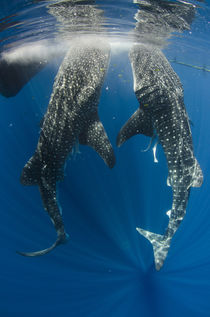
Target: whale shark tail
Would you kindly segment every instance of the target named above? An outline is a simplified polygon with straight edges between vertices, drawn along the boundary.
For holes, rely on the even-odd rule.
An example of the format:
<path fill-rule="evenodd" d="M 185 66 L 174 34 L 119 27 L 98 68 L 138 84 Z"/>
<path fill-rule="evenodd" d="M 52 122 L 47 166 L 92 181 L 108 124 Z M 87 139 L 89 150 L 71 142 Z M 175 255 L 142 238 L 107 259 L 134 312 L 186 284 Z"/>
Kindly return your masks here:
<path fill-rule="evenodd" d="M 156 270 L 159 271 L 163 265 L 168 253 L 170 245 L 170 240 L 168 239 L 169 240 L 164 239 L 164 236 L 159 234 L 153 233 L 140 228 L 136 228 L 136 229 L 139 233 L 140 234 L 150 241 L 151 245 L 152 243 L 154 256 L 155 266 Z"/>
<path fill-rule="evenodd" d="M 48 248 L 41 250 L 33 252 L 26 252 L 16 251 L 16 253 L 23 256 L 30 257 L 40 256 L 44 255 L 48 253 L 57 247 L 58 245 L 66 243 L 69 237 L 68 234 L 66 234 L 63 236 L 58 237 L 54 244 Z"/>

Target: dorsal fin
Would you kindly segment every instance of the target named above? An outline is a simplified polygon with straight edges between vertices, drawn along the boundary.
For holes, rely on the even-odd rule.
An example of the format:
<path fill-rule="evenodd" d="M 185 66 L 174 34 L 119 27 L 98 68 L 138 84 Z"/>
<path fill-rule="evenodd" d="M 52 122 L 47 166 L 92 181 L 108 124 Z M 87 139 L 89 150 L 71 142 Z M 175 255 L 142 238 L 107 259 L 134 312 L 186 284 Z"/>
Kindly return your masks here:
<path fill-rule="evenodd" d="M 203 181 L 203 174 L 199 164 L 197 160 L 198 159 L 195 159 L 194 170 L 193 169 L 192 180 L 192 184 L 191 182 L 190 186 L 195 187 L 200 187 L 202 185 Z"/>

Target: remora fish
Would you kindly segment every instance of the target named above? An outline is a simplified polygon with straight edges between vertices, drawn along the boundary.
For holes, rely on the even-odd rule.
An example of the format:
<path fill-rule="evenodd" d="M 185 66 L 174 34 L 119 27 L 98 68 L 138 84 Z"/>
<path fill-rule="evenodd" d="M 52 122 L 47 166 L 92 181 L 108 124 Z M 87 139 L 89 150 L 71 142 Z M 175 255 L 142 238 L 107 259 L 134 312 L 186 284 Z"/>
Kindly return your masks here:
<path fill-rule="evenodd" d="M 133 72 L 134 82 L 134 90 L 137 98 L 140 104 L 140 108 L 136 111 L 120 131 L 117 138 L 117 145 L 120 146 L 127 140 L 134 135 L 141 134 L 151 137 L 157 136 L 160 144 L 162 145 L 167 161 L 169 174 L 167 182 L 172 188 L 173 194 L 173 201 L 171 210 L 167 212 L 169 219 L 169 223 L 165 234 L 161 235 L 137 228 L 138 232 L 148 239 L 151 243 L 153 247 L 156 269 L 159 270 L 162 266 L 169 250 L 171 240 L 178 228 L 185 215 L 191 187 L 199 187 L 202 185 L 203 177 L 200 167 L 193 153 L 192 137 L 189 122 L 184 103 L 183 96 L 183 89 L 179 78 L 172 68 L 163 54 L 159 49 L 141 45 L 134 45 L 130 53 L 130 58 Z"/>
<path fill-rule="evenodd" d="M 60 67 L 54 83 L 53 90 L 47 111 L 44 118 L 39 139 L 35 153 L 29 160 L 23 169 L 21 177 L 21 183 L 25 185 L 38 185 L 45 210 L 47 211 L 52 221 L 57 232 L 57 240 L 50 248 L 43 250 L 29 253 L 19 252 L 18 253 L 25 256 L 34 256 L 46 254 L 60 244 L 66 241 L 67 237 L 56 197 L 56 182 L 63 180 L 65 163 L 68 157 L 77 141 L 81 144 L 91 146 L 103 159 L 111 169 L 115 163 L 115 159 L 113 150 L 103 126 L 99 119 L 98 112 L 98 106 L 101 89 L 109 60 L 109 46 L 103 40 L 95 39 L 79 39 L 72 42 L 71 47 L 65 57 L 63 62 Z"/>

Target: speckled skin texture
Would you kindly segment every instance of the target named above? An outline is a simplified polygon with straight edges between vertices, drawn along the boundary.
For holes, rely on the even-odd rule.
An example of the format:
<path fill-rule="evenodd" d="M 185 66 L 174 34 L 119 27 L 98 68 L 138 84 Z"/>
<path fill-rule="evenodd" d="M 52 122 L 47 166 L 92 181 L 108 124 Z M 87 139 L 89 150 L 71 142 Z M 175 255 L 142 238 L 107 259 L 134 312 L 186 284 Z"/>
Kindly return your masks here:
<path fill-rule="evenodd" d="M 172 187 L 173 197 L 172 209 L 167 213 L 169 216 L 169 222 L 168 227 L 164 235 L 158 235 L 139 228 L 137 228 L 138 232 L 147 238 L 153 245 L 155 260 L 155 264 L 157 271 L 161 268 L 168 253 L 172 237 L 177 230 L 186 212 L 186 208 L 190 192 L 190 187 L 197 187 L 201 186 L 203 179 L 202 172 L 193 152 L 192 136 L 187 113 L 184 105 L 183 94 L 183 89 L 180 80 L 161 51 L 157 48 L 137 44 L 132 47 L 130 54 L 130 58 L 133 71 L 134 83 L 134 91 L 141 106 L 122 128 L 119 133 L 117 140 L 117 145 L 119 146 L 132 136 L 140 133 L 151 137 L 155 134 L 158 138 L 159 142 L 162 146 L 167 159 L 169 174 L 167 183 Z"/>
<path fill-rule="evenodd" d="M 42 255 L 50 251 L 57 245 L 66 241 L 67 237 L 56 197 L 56 183 L 63 179 L 65 163 L 76 142 L 82 144 L 91 146 L 103 159 L 111 169 L 115 163 L 115 159 L 113 150 L 103 126 L 98 117 L 98 106 L 101 89 L 109 61 L 109 46 L 103 39 L 93 38 L 81 38 L 71 42 L 70 48 L 63 61 L 56 76 L 48 108 L 44 118 L 39 139 L 35 153 L 28 162 L 23 169 L 21 177 L 21 183 L 25 185 L 37 185 L 40 191 L 44 207 L 51 218 L 57 232 L 58 238 L 54 245 L 48 249 L 40 251 L 28 253 L 19 252 L 23 255 L 30 256 Z"/>

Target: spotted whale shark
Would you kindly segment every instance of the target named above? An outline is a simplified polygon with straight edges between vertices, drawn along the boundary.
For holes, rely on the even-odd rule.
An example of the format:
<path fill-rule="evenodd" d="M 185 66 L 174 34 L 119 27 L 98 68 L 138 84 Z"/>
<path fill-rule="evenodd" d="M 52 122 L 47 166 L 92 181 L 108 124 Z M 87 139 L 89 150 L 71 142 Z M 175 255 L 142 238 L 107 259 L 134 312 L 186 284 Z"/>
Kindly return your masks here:
<path fill-rule="evenodd" d="M 65 164 L 75 144 L 77 143 L 90 146 L 100 155 L 109 168 L 113 167 L 115 163 L 115 159 L 114 152 L 104 128 L 99 118 L 98 111 L 98 106 L 101 89 L 109 62 L 110 52 L 109 45 L 103 40 L 88 37 L 81 39 L 73 40 L 69 49 L 57 73 L 48 107 L 44 117 L 37 146 L 34 154 L 26 164 L 22 171 L 21 178 L 22 185 L 37 185 L 39 189 L 44 207 L 51 219 L 57 232 L 57 241 L 50 247 L 41 251 L 31 252 L 17 252 L 25 256 L 33 256 L 44 255 L 53 249 L 58 245 L 67 241 L 68 236 L 65 230 L 63 221 L 57 198 L 57 182 L 63 180 Z"/>
<path fill-rule="evenodd" d="M 117 137 L 117 145 L 120 146 L 126 141 L 133 136 L 139 134 L 154 138 L 156 136 L 163 149 L 167 160 L 168 170 L 168 175 L 167 184 L 172 187 L 173 197 L 172 208 L 166 213 L 169 217 L 168 227 L 163 235 L 150 232 L 141 228 L 137 228 L 137 231 L 151 242 L 153 249 L 156 269 L 160 270 L 167 256 L 173 236 L 177 230 L 185 215 L 191 187 L 199 187 L 202 185 L 203 177 L 201 169 L 194 155 L 192 137 L 188 116 L 185 108 L 183 96 L 183 89 L 179 78 L 170 65 L 167 59 L 159 49 L 153 46 L 137 44 L 132 47 L 130 54 L 130 59 L 132 67 L 134 82 L 134 91 L 140 106 L 138 109 L 121 129 Z"/>

